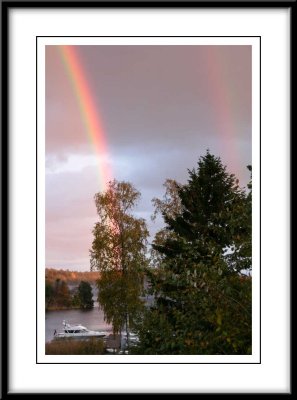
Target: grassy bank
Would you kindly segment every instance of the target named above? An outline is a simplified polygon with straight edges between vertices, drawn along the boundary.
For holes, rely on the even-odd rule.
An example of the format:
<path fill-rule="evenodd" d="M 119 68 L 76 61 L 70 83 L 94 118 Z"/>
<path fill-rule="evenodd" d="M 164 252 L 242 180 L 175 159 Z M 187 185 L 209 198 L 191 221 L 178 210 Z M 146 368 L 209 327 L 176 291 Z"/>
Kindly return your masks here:
<path fill-rule="evenodd" d="M 91 339 L 84 340 L 70 339 L 56 340 L 49 342 L 45 344 L 45 354 L 48 355 L 100 355 L 105 353 L 103 340 L 98 339 L 94 338 L 89 338 Z"/>

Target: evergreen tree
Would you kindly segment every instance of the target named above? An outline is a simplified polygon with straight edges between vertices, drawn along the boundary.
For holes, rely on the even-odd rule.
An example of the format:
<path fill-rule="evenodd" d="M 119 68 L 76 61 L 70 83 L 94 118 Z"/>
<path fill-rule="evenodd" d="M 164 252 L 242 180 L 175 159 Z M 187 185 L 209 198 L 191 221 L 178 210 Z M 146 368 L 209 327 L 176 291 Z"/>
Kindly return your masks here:
<path fill-rule="evenodd" d="M 139 333 L 141 345 L 139 351 L 150 354 L 251 354 L 251 278 L 243 275 L 242 269 L 251 269 L 251 249 L 249 245 L 251 232 L 251 198 L 238 185 L 238 181 L 233 174 L 229 174 L 219 158 L 212 155 L 207 151 L 206 155 L 200 158 L 197 169 L 189 170 L 189 178 L 187 184 L 178 188 L 181 205 L 181 211 L 174 216 L 163 213 L 167 230 L 173 234 L 166 235 L 164 240 L 152 246 L 162 255 L 158 268 L 148 271 L 152 290 L 156 300 L 155 306 L 148 310 L 141 322 Z"/>

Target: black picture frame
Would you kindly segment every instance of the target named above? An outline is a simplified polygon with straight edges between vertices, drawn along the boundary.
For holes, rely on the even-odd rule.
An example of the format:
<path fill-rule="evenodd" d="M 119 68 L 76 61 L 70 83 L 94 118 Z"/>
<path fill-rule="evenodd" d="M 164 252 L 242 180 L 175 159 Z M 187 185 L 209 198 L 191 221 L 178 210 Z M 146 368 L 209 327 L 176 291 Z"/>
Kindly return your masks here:
<path fill-rule="evenodd" d="M 28 11 L 38 8 L 60 9 L 81 8 L 123 8 L 146 7 L 150 9 L 189 8 L 217 8 L 228 9 L 232 8 L 261 9 L 271 9 L 275 10 L 284 9 L 290 10 L 290 51 L 290 73 L 289 80 L 293 89 L 294 77 L 292 73 L 295 69 L 294 56 L 294 44 L 296 48 L 295 31 L 296 1 L 234 1 L 181 1 L 126 1 L 96 1 L 64 1 L 60 2 L 56 1 L 37 2 L 31 1 L 1 1 L 2 23 L 2 123 L 1 148 L 2 152 L 1 173 L 1 197 L 2 201 L 1 216 L 2 224 L 1 251 L 3 267 L 1 271 L 2 293 L 2 335 L 1 349 L 2 353 L 2 398 L 15 394 L 10 389 L 11 376 L 9 376 L 13 363 L 10 357 L 10 340 L 11 334 L 9 330 L 10 322 L 10 301 L 11 277 L 9 271 L 9 267 L 11 260 L 11 249 L 13 245 L 11 222 L 11 184 L 10 177 L 11 171 L 10 167 L 11 155 L 10 126 L 9 114 L 10 110 L 10 90 L 9 83 L 10 71 L 12 67 L 9 63 L 10 48 L 9 43 L 9 18 L 10 12 L 16 9 L 24 9 Z M 294 97 L 292 88 L 290 95 L 290 130 L 292 134 L 294 124 L 293 101 Z M 290 369 L 288 378 L 290 382 L 290 387 L 288 392 L 282 394 L 293 394 L 292 369 L 292 359 L 290 359 Z M 17 395 L 40 394 L 38 395 L 49 394 L 32 390 L 32 393 L 19 391 Z M 140 393 L 149 393 L 146 389 L 137 392 L 132 386 L 130 394 Z M 292 349 L 292 332 L 290 332 L 288 346 Z M 128 394 L 127 390 L 121 393 L 111 391 L 110 394 Z M 232 387 L 229 393 L 243 394 L 242 390 L 235 393 Z M 54 392 L 51 394 L 71 394 L 63 392 Z M 151 393 L 155 394 L 160 393 L 152 388 Z M 259 393 L 263 394 L 263 390 L 258 392 L 254 389 L 253 394 Z M 187 393 L 186 389 L 182 388 L 180 393 Z M 290 309 L 290 321 L 292 321 L 292 309 Z M 293 292 L 291 283 L 290 289 L 291 297 Z M 291 213 L 291 205 L 289 201 L 289 213 Z M 290 159 L 292 159 L 292 145 L 291 147 Z M 287 228 L 291 235 L 291 226 Z M 193 393 L 206 394 L 199 391 Z M 266 393 L 271 393 L 268 387 Z M 168 394 L 172 393 L 168 387 Z M 216 394 L 210 390 L 208 393 Z M 224 392 L 219 394 L 228 394 Z"/>

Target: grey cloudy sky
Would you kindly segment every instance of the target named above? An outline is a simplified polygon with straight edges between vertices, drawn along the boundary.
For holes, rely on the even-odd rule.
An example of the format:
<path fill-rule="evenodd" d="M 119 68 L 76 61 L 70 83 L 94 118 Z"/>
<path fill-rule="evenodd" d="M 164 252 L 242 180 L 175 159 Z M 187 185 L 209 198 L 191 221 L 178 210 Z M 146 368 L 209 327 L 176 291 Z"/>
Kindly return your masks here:
<path fill-rule="evenodd" d="M 152 197 L 162 197 L 164 191 L 162 186 L 166 178 L 172 178 L 184 184 L 188 176 L 187 170 L 196 167 L 199 157 L 205 154 L 207 148 L 215 155 L 220 156 L 228 171 L 239 177 L 241 186 L 245 186 L 249 178 L 246 166 L 251 163 L 251 128 L 252 124 L 251 105 L 251 46 L 200 46 L 126 46 L 74 46 L 103 126 L 108 150 L 104 157 L 112 171 L 113 179 L 130 181 L 142 194 L 142 198 L 135 211 L 137 215 L 146 218 L 152 236 L 160 226 L 160 220 L 156 223 L 149 221 L 153 210 L 151 201 Z M 94 194 L 102 189 L 98 175 L 100 167 L 100 157 L 89 139 L 71 80 L 56 46 L 46 46 L 46 266 L 77 270 L 89 270 L 89 251 L 92 240 L 92 229 L 96 221 Z"/>

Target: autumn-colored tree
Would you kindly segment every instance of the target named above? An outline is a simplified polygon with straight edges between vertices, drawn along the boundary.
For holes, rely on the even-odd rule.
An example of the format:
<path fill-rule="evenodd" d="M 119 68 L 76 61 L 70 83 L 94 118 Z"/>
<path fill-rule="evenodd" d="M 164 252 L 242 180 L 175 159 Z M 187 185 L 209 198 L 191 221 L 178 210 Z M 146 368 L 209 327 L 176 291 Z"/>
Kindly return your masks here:
<path fill-rule="evenodd" d="M 52 285 L 47 281 L 46 280 L 45 291 L 45 308 L 48 309 L 52 304 L 54 300 L 54 290 Z"/>
<path fill-rule="evenodd" d="M 181 213 L 182 209 L 181 201 L 179 195 L 179 189 L 183 186 L 175 180 L 171 179 L 167 179 L 163 185 L 165 189 L 165 193 L 162 199 L 156 198 L 156 197 L 152 199 L 152 203 L 154 207 L 154 211 L 151 217 L 152 221 L 156 220 L 158 215 L 161 215 L 163 218 L 168 217 L 173 218 Z M 163 243 L 168 239 L 174 237 L 174 232 L 167 229 L 163 228 L 156 233 L 153 241 L 153 245 L 151 249 L 151 264 L 155 269 L 159 265 L 164 256 L 161 252 L 157 251 L 155 246 L 161 245 Z"/>
<path fill-rule="evenodd" d="M 175 180 L 171 179 L 166 179 L 163 185 L 165 189 L 165 193 L 162 199 L 157 198 L 153 198 L 152 201 L 154 207 L 154 211 L 152 216 L 152 220 L 155 220 L 158 214 L 159 213 L 170 218 L 173 218 L 182 213 L 182 207 L 181 200 L 179 196 L 179 189 L 183 186 Z"/>
<path fill-rule="evenodd" d="M 76 271 L 65 269 L 46 268 L 45 271 L 45 276 L 46 282 L 47 282 L 52 285 L 53 285 L 58 278 L 60 281 L 64 281 L 68 284 L 78 284 L 82 281 L 86 281 L 90 283 L 95 283 L 98 278 L 99 277 L 98 272 L 86 271 Z"/>
<path fill-rule="evenodd" d="M 53 308 L 67 308 L 71 306 L 72 302 L 72 297 L 70 292 L 68 286 L 65 281 L 61 281 L 60 279 L 56 279 L 55 283 L 53 284 L 46 280 L 45 293 L 45 303 L 46 309 Z"/>
<path fill-rule="evenodd" d="M 58 306 L 62 306 L 69 307 L 71 304 L 71 295 L 68 286 L 65 281 L 60 281 L 58 278 L 55 283 L 54 292 L 55 301 Z"/>
<path fill-rule="evenodd" d="M 120 332 L 126 326 L 127 334 L 129 338 L 129 330 L 133 323 L 133 318 L 142 305 L 140 298 L 143 287 L 143 270 L 147 263 L 146 251 L 148 232 L 145 221 L 132 215 L 132 211 L 140 197 L 140 193 L 135 189 L 131 183 L 112 180 L 109 184 L 106 192 L 95 194 L 95 202 L 99 219 L 95 225 L 93 231 L 94 238 L 90 252 L 91 260 L 91 270 L 96 270 L 100 272 L 100 278 L 98 282 L 99 293 L 98 298 L 99 303 L 103 309 L 107 322 L 112 323 L 114 332 Z"/>

